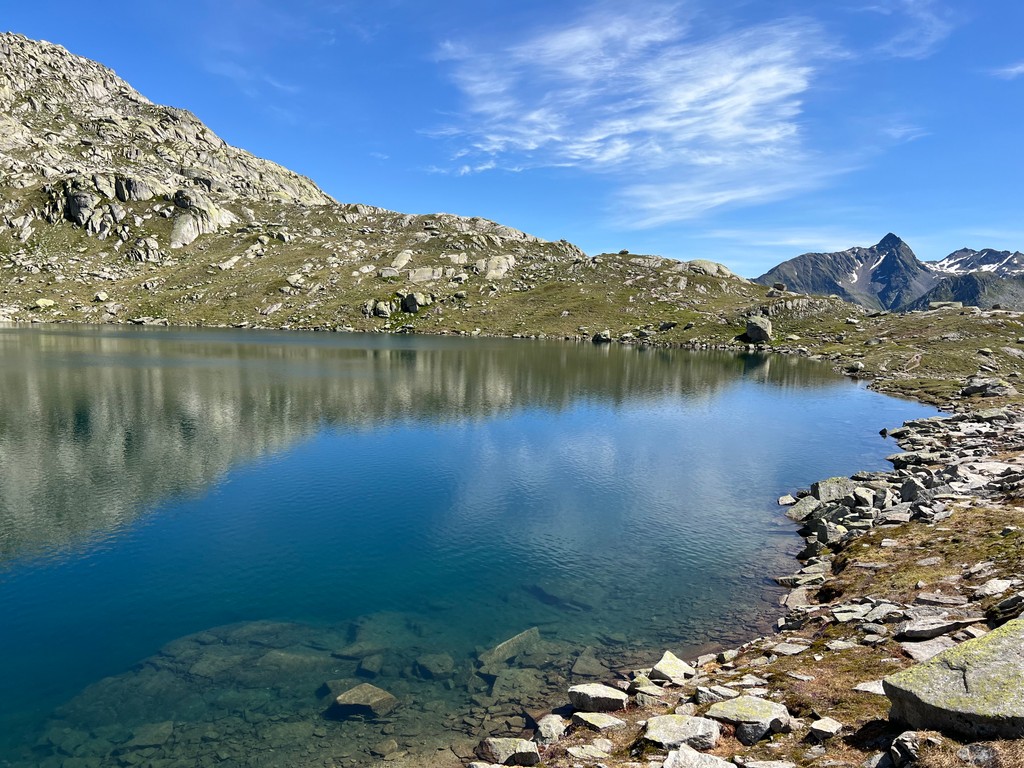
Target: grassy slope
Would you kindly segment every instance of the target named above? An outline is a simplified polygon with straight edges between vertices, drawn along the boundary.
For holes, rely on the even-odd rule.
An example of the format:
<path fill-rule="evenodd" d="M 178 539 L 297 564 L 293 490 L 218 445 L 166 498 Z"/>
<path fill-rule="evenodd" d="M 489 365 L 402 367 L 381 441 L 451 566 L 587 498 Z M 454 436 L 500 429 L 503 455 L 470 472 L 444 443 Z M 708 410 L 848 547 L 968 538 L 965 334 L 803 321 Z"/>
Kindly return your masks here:
<path fill-rule="evenodd" d="M 143 317 L 162 318 L 175 325 L 242 325 L 279 328 L 538 336 L 584 338 L 607 328 L 615 338 L 627 333 L 656 344 L 732 344 L 744 330 L 744 315 L 786 298 L 769 298 L 765 287 L 736 280 L 684 272 L 676 262 L 617 254 L 587 260 L 565 243 L 479 242 L 426 216 L 411 220 L 385 211 L 343 215 L 344 208 L 292 209 L 254 206 L 253 221 L 201 238 L 183 249 L 165 252 L 164 264 L 130 262 L 111 240 L 99 241 L 67 223 L 49 226 L 37 221 L 35 234 L 23 245 L 10 229 L 0 234 L 0 302 L 17 321 L 123 322 Z M 1024 326 L 1017 314 L 952 310 L 870 317 L 857 307 L 833 300 L 773 315 L 776 348 L 830 359 L 837 367 L 858 366 L 886 392 L 949 405 L 966 377 L 982 369 L 1013 376 L 1024 364 L 1015 354 Z M 366 317 L 361 308 L 368 299 L 388 300 L 405 291 L 430 292 L 436 301 L 415 314 L 396 312 L 390 318 Z M 138 233 L 167 243 L 172 221 L 154 214 L 152 203 L 130 203 L 124 207 L 145 220 Z M 512 254 L 518 263 L 507 276 L 491 280 L 473 270 L 475 260 Z M 464 283 L 441 280 L 417 284 L 408 281 L 409 267 L 437 266 L 467 275 Z M 397 278 L 376 276 L 404 249 L 414 256 Z M 23 205 L 39 205 L 42 193 L 27 189 Z M 51 309 L 31 309 L 39 297 L 57 302 Z M 242 256 L 232 269 L 217 267 L 233 256 Z M 301 286 L 290 286 L 287 277 L 301 274 Z M 109 295 L 105 302 L 93 301 L 99 290 Z M 276 239 L 279 232 L 290 233 L 290 243 Z M 112 316 L 103 305 L 117 305 Z M 676 325 L 661 332 L 663 322 Z"/>

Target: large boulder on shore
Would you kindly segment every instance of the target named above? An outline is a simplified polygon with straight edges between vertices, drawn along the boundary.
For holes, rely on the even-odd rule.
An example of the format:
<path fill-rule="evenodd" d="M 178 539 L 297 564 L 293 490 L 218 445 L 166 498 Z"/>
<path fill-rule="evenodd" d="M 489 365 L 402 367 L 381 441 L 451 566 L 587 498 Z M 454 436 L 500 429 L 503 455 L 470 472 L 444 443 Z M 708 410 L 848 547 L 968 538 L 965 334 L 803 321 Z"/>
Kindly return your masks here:
<path fill-rule="evenodd" d="M 853 493 L 855 485 L 851 479 L 846 477 L 833 477 L 818 481 L 812 484 L 811 489 L 811 495 L 822 503 L 836 502 Z"/>
<path fill-rule="evenodd" d="M 978 395 L 985 397 L 1014 396 L 1019 393 L 1014 386 L 1004 379 L 976 375 L 969 378 L 960 395 L 968 397 Z"/>
<path fill-rule="evenodd" d="M 884 689 L 891 702 L 890 719 L 919 729 L 938 730 L 970 741 L 992 739 L 1024 739 L 1024 619 L 1015 619 L 981 637 L 968 641 L 940 653 L 928 661 L 898 672 L 882 680 Z"/>
<path fill-rule="evenodd" d="M 745 334 L 748 341 L 752 343 L 766 343 L 772 340 L 773 329 L 771 321 L 766 317 L 759 315 L 750 316 L 746 321 L 746 329 Z"/>

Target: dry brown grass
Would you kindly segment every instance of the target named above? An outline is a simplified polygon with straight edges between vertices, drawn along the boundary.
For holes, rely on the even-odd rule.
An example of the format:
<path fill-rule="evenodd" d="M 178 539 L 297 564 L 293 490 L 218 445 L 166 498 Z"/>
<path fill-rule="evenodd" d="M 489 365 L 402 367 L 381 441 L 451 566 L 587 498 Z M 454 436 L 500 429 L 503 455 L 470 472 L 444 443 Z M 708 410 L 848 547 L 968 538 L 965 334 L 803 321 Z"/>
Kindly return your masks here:
<path fill-rule="evenodd" d="M 1004 573 L 1020 573 L 1024 568 L 1024 534 L 1021 530 L 1005 536 L 1001 532 L 1006 525 L 1024 526 L 1024 505 L 1017 501 L 1012 504 L 959 508 L 951 519 L 934 526 L 925 526 L 915 522 L 894 528 L 876 530 L 856 540 L 836 558 L 837 577 L 819 592 L 819 600 L 826 602 L 848 595 L 874 594 L 909 602 L 919 593 L 918 582 L 925 582 L 925 591 L 935 591 L 943 578 L 962 575 L 962 566 L 989 560 L 994 561 Z M 932 566 L 917 566 L 916 562 L 934 556 L 942 556 L 942 563 Z M 874 570 L 856 567 L 857 562 L 886 564 L 886 569 Z M 899 540 L 900 546 L 882 548 L 879 543 L 886 538 Z"/>
<path fill-rule="evenodd" d="M 926 743 L 922 745 L 920 758 L 917 764 L 918 768 L 965 768 L 971 764 L 963 761 L 957 754 L 964 746 L 960 743 L 939 737 L 936 744 Z M 1024 741 L 1001 740 L 981 743 L 977 746 L 990 748 L 995 754 L 994 761 L 980 768 L 1024 768 Z"/>

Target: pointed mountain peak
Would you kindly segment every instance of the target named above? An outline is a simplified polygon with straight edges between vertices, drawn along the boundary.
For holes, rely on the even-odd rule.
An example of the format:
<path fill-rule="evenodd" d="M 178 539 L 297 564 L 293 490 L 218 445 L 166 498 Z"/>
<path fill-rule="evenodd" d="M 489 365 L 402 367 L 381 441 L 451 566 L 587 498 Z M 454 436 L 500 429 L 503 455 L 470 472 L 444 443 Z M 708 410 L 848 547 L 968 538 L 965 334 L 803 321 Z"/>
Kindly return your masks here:
<path fill-rule="evenodd" d="M 886 250 L 896 249 L 905 244 L 905 242 L 898 236 L 890 232 L 874 247 Z"/>

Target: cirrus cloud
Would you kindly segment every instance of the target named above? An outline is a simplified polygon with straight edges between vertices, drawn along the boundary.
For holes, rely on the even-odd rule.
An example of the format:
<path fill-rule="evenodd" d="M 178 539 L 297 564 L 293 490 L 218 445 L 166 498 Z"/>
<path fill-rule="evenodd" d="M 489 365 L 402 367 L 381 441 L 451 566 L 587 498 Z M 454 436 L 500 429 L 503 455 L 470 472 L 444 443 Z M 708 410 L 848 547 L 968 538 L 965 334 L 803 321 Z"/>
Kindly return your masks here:
<path fill-rule="evenodd" d="M 837 55 L 826 45 L 821 27 L 810 19 L 790 19 L 702 34 L 680 4 L 655 4 L 637 14 L 601 4 L 573 22 L 488 48 L 449 40 L 438 52 L 464 100 L 463 113 L 431 134 L 452 143 L 453 172 L 464 174 L 493 169 L 567 168 L 621 177 L 617 207 L 628 209 L 624 218 L 641 228 L 698 216 L 715 207 L 764 201 L 817 185 L 826 173 L 813 166 L 817 159 L 806 148 L 801 118 L 804 95 L 810 90 L 818 65 Z"/>

